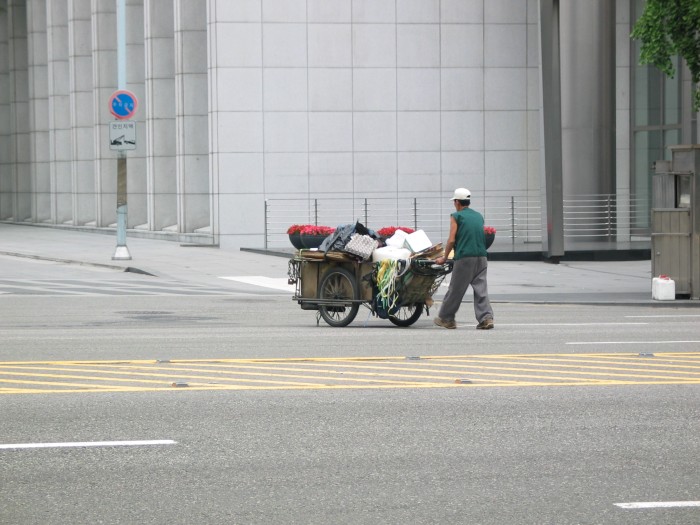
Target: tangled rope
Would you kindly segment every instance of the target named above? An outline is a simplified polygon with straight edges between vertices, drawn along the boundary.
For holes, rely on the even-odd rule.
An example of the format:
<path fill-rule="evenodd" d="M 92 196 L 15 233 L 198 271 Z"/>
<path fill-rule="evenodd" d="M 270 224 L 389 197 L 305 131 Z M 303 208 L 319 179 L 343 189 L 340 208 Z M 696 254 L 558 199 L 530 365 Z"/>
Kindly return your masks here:
<path fill-rule="evenodd" d="M 376 275 L 376 280 L 378 291 L 378 301 L 385 310 L 390 311 L 394 309 L 397 304 L 399 296 L 397 289 L 397 280 L 408 270 L 408 265 L 403 261 L 386 259 L 379 263 Z"/>

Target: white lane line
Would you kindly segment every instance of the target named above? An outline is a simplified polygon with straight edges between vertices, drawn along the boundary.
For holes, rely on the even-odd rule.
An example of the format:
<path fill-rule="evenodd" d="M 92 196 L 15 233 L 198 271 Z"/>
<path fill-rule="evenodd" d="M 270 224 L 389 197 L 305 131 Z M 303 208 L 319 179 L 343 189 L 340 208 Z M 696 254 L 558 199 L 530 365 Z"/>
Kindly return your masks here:
<path fill-rule="evenodd" d="M 700 507 L 700 501 L 670 501 L 666 502 L 639 502 L 617 503 L 615 505 L 624 509 L 637 509 L 660 508 L 694 507 Z"/>
<path fill-rule="evenodd" d="M 679 315 L 628 315 L 623 317 L 628 318 L 681 318 L 700 317 L 700 314 L 685 314 Z"/>
<path fill-rule="evenodd" d="M 261 276 L 221 276 L 220 278 L 267 288 L 282 290 L 292 293 L 295 291 L 295 285 L 289 285 L 286 278 L 273 278 Z"/>
<path fill-rule="evenodd" d="M 632 344 L 636 345 L 649 344 L 677 344 L 700 343 L 700 340 L 684 340 L 680 341 L 600 341 L 578 342 L 567 342 L 566 345 L 619 345 Z"/>
<path fill-rule="evenodd" d="M 0 444 L 0 449 L 24 449 L 47 448 L 92 447 L 105 447 L 128 446 L 163 445 L 177 444 L 172 440 L 143 440 L 139 441 L 112 441 L 90 442 L 70 442 L 48 443 L 3 444 Z"/>
<path fill-rule="evenodd" d="M 642 322 L 596 322 L 594 323 L 499 323 L 499 326 L 543 326 L 547 327 L 556 326 L 614 326 L 643 325 L 647 325 L 650 323 Z"/>

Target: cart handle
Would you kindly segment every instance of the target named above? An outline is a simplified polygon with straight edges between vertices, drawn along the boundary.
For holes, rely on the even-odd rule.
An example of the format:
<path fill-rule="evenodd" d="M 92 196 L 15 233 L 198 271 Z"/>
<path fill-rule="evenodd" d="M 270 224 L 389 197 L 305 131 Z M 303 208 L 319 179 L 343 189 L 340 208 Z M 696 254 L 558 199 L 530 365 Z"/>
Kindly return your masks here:
<path fill-rule="evenodd" d="M 436 273 L 434 275 L 446 275 L 452 272 L 454 264 L 454 260 L 447 260 L 442 264 L 435 263 L 435 260 L 425 259 L 413 259 L 412 262 L 412 266 L 425 270 L 429 270 Z"/>

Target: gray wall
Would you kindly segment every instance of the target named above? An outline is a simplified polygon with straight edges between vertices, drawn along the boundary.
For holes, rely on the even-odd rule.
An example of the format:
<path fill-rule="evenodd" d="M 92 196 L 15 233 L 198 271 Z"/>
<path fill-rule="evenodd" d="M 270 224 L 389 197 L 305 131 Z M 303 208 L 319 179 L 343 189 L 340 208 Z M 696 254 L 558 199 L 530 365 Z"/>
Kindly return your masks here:
<path fill-rule="evenodd" d="M 128 86 L 139 98 L 137 150 L 129 153 L 129 234 L 220 243 L 223 248 L 263 246 L 265 199 L 389 198 L 388 208 L 413 195 L 434 198 L 430 213 L 447 218 L 445 199 L 457 185 L 470 188 L 479 207 L 489 211 L 511 196 L 540 196 L 538 1 L 529 0 L 128 0 Z M 0 219 L 94 228 L 111 227 L 116 217 L 116 153 L 109 149 L 107 123 L 112 119 L 106 103 L 116 87 L 116 25 L 115 0 L 0 0 L 0 113 Z M 629 186 L 629 89 L 629 0 L 561 0 L 565 193 L 624 193 Z M 289 221 L 308 219 L 308 208 Z M 26 17 L 27 9 L 42 16 Z"/>

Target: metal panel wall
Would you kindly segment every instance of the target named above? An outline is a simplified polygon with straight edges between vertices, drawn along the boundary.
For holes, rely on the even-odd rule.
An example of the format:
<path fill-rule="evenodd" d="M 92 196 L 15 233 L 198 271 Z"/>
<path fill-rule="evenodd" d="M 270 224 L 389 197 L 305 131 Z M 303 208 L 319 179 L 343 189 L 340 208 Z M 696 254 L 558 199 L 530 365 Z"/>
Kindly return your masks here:
<path fill-rule="evenodd" d="M 691 259 L 690 255 L 691 243 L 691 222 L 689 209 L 653 209 L 652 214 L 652 253 L 652 276 L 669 275 L 675 282 L 676 295 L 691 294 Z"/>

